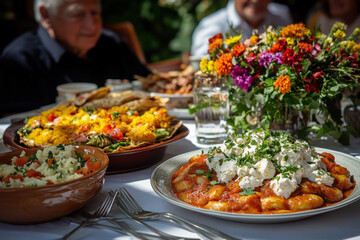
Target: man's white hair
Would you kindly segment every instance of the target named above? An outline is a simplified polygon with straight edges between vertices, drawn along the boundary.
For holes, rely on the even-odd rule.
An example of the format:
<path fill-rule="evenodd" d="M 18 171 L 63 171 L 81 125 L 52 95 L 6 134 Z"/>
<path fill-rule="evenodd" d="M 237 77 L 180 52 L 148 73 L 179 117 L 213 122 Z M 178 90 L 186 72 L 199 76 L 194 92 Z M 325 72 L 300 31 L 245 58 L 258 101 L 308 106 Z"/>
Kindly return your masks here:
<path fill-rule="evenodd" d="M 64 1 L 62 0 L 35 0 L 34 3 L 34 10 L 35 20 L 39 23 L 41 22 L 42 18 L 40 11 L 40 7 L 43 6 L 45 6 L 50 14 L 56 14 L 57 12 L 58 6 Z"/>

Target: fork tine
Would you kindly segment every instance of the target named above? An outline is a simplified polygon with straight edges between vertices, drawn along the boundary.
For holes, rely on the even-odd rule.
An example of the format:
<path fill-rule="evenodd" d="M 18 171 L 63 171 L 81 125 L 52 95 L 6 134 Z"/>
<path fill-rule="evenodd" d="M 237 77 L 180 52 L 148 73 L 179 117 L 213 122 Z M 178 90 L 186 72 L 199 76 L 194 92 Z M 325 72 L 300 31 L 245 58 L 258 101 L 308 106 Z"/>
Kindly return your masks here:
<path fill-rule="evenodd" d="M 105 199 L 95 212 L 93 214 L 74 229 L 61 238 L 63 240 L 68 239 L 73 233 L 77 231 L 88 223 L 92 219 L 100 217 L 105 217 L 109 214 L 114 202 L 115 198 L 115 197 L 108 193 Z M 117 189 L 116 192 L 117 195 L 119 190 L 119 189 Z"/>
<path fill-rule="evenodd" d="M 107 196 L 104 201 L 102 205 L 98 208 L 94 215 L 97 217 L 103 217 L 107 216 L 110 212 L 113 204 L 115 200 L 115 197 L 118 194 L 119 190 L 120 189 L 117 189 L 114 194 L 115 196 L 112 196 L 111 194 L 107 194 Z"/>
<path fill-rule="evenodd" d="M 117 203 L 120 208 L 127 216 L 131 217 L 133 215 L 132 206 L 131 209 L 128 205 L 128 201 L 123 194 L 121 190 L 120 190 L 117 199 L 116 197 Z"/>
<path fill-rule="evenodd" d="M 174 235 L 172 235 L 167 233 L 153 227 L 137 218 L 137 215 L 143 213 L 144 211 L 142 208 L 124 187 L 121 187 L 118 195 L 117 202 L 118 205 L 123 212 L 130 218 L 137 223 L 143 226 L 159 236 L 163 239 L 172 240 L 177 240 L 181 239 L 188 240 L 194 240 L 190 238 L 179 237 Z"/>
<path fill-rule="evenodd" d="M 102 205 L 95 211 L 94 216 L 98 217 L 98 216 L 102 215 L 108 206 L 108 205 L 111 200 L 111 195 L 110 197 L 109 193 L 103 201 Z"/>
<path fill-rule="evenodd" d="M 139 204 L 136 201 L 124 187 L 121 187 L 119 193 L 122 197 L 124 204 L 126 204 L 128 210 L 129 209 L 134 214 L 136 214 L 143 211 L 143 210 Z"/>

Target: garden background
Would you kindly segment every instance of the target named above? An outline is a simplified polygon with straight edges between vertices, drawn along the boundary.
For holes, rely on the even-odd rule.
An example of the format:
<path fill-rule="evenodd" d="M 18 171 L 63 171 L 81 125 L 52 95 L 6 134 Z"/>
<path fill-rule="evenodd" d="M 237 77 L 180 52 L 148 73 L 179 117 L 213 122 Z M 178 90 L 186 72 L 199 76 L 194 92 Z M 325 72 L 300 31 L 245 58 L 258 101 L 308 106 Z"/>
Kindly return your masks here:
<path fill-rule="evenodd" d="M 128 21 L 132 22 L 136 30 L 138 37 L 148 63 L 169 59 L 181 58 L 189 54 L 191 43 L 191 36 L 194 29 L 202 18 L 221 8 L 226 6 L 228 0 L 126 0 L 102 0 L 103 19 L 105 23 L 110 23 Z M 29 29 L 36 27 L 33 17 L 33 0 L 0 0 L 0 26 L 4 33 L 0 39 L 0 52 L 14 38 Z M 310 9 L 312 9 L 316 2 L 312 0 L 304 0 L 300 1 L 292 0 L 275 0 L 273 1 L 288 5 L 290 9 L 295 22 L 305 22 Z"/>

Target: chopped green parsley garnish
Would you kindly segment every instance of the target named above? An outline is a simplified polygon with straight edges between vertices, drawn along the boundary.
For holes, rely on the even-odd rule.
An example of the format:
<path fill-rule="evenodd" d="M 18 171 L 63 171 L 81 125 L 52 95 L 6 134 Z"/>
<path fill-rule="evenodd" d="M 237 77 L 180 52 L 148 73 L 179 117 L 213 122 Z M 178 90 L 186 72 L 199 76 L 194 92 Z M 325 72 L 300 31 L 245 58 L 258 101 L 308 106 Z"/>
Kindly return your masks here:
<path fill-rule="evenodd" d="M 239 192 L 239 195 L 245 196 L 255 194 L 255 190 L 254 192 L 251 188 L 246 188 L 241 192 Z"/>

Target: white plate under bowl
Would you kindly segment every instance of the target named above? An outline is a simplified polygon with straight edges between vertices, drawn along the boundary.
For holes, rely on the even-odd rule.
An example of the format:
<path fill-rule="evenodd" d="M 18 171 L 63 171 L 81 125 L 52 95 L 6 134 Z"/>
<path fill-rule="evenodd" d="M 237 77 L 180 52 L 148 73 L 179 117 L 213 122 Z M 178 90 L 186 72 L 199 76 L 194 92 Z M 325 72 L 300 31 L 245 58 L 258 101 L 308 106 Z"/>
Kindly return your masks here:
<path fill-rule="evenodd" d="M 339 209 L 356 201 L 360 198 L 360 189 L 358 184 L 356 185 L 352 193 L 345 199 L 333 205 L 327 207 L 305 211 L 299 212 L 280 214 L 248 214 L 225 212 L 199 208 L 186 203 L 177 198 L 172 189 L 171 182 L 173 174 L 182 166 L 188 162 L 191 157 L 197 154 L 201 154 L 202 150 L 197 150 L 179 155 L 169 159 L 158 166 L 153 172 L 151 178 L 151 185 L 155 192 L 161 197 L 173 204 L 183 208 L 211 216 L 233 221 L 251 223 L 272 223 L 289 222 L 306 218 L 316 215 Z M 337 163 L 347 168 L 354 177 L 355 181 L 359 184 L 360 182 L 360 160 L 347 154 L 323 148 L 316 148 L 317 153 L 326 152 L 333 154 Z"/>

